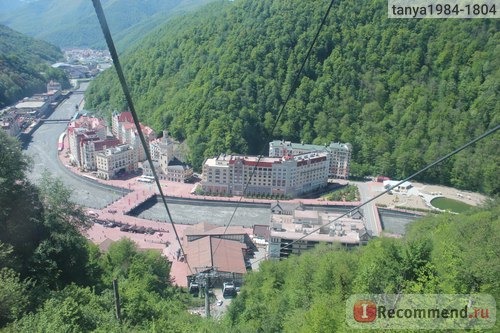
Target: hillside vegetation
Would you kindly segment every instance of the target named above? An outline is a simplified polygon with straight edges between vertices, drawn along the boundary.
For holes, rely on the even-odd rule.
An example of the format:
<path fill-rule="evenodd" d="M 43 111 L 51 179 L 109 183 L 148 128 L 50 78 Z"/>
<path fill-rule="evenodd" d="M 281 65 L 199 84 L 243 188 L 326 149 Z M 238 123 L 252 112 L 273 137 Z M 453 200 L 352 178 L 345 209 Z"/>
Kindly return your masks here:
<path fill-rule="evenodd" d="M 124 240 L 112 244 L 106 253 L 101 252 L 97 246 L 87 241 L 82 234 L 92 224 L 82 208 L 69 200 L 71 193 L 60 181 L 45 175 L 39 187 L 31 184 L 27 178 L 31 163 L 23 153 L 17 140 L 0 130 L 0 332 L 152 332 L 156 324 L 159 332 L 194 332 L 201 326 L 210 327 L 210 322 L 203 323 L 202 318 L 187 313 L 187 308 L 193 301 L 184 291 L 171 285 L 169 274 L 170 266 L 158 251 L 140 251 L 132 241 Z M 112 286 L 113 278 L 119 281 L 122 310 L 121 324 L 115 319 Z"/>
<path fill-rule="evenodd" d="M 406 20 L 388 19 L 386 1 L 356 2 L 342 1 L 334 6 L 309 60 L 298 87 L 271 137 L 269 132 L 327 7 L 326 1 L 241 1 L 214 4 L 195 14 L 176 19 L 145 39 L 137 48 L 121 60 L 141 119 L 158 129 L 167 129 L 178 139 L 185 139 L 191 149 L 191 161 L 198 169 L 205 158 L 222 152 L 261 153 L 269 137 L 321 144 L 332 141 L 351 142 L 354 148 L 352 172 L 357 175 L 382 174 L 398 178 L 405 177 L 495 125 L 500 121 L 499 85 L 500 81 L 499 20 Z M 497 136 L 481 143 L 421 176 L 425 180 L 493 194 L 499 192 L 500 181 L 497 175 L 500 158 Z M 114 70 L 110 70 L 92 83 L 86 96 L 88 107 L 108 112 L 126 107 Z"/>
<path fill-rule="evenodd" d="M 487 207 L 461 215 L 445 214 L 414 222 L 404 239 L 384 238 L 373 240 L 366 246 L 353 251 L 335 250 L 325 246 L 281 262 L 265 262 L 260 268 L 259 272 L 248 275 L 241 293 L 232 303 L 224 320 L 232 331 L 248 332 L 353 332 L 346 324 L 346 301 L 352 294 L 458 294 L 481 293 L 489 294 L 498 300 L 500 296 L 500 258 L 497 247 L 500 240 L 500 206 L 497 202 Z M 497 320 L 495 327 L 487 332 L 498 332 L 500 324 Z"/>
<path fill-rule="evenodd" d="M 63 59 L 61 51 L 56 47 L 48 43 L 31 38 L 2 25 L 0 25 L 0 108 L 36 93 L 46 92 L 46 84 L 52 79 L 57 80 L 64 85 L 69 85 L 68 81 L 62 71 L 51 67 L 50 64 Z"/>
<path fill-rule="evenodd" d="M 0 22 L 12 28 L 39 39 L 48 41 L 63 48 L 68 47 L 84 47 L 105 48 L 105 43 L 92 2 L 88 0 L 74 0 L 70 1 L 50 0 L 43 0 L 24 2 L 17 0 L 10 0 L 12 9 L 6 8 L 0 15 Z M 147 33 L 166 21 L 170 17 L 197 7 L 212 0 L 103 0 L 101 3 L 111 29 L 115 36 L 116 40 L 124 40 L 120 44 L 124 49 Z"/>

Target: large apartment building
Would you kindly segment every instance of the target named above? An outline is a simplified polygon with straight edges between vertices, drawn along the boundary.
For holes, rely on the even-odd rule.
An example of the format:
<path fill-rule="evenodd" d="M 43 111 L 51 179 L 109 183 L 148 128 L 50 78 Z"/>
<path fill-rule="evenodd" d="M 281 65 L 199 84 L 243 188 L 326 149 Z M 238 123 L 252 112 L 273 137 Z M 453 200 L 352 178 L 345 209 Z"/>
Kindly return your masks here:
<path fill-rule="evenodd" d="M 328 145 L 318 145 L 299 143 L 293 143 L 289 141 L 276 140 L 269 143 L 269 157 L 275 157 L 292 156 L 314 152 L 326 152 L 329 156 L 330 165 L 329 166 L 329 172 L 328 176 L 332 178 L 347 179 L 349 175 L 349 167 L 352 148 L 350 144 L 339 143 L 333 142 Z"/>
<path fill-rule="evenodd" d="M 137 171 L 139 162 L 146 160 L 146 154 L 141 142 L 130 112 L 113 113 L 111 131 L 114 136 L 108 136 L 108 128 L 101 118 L 89 117 L 85 116 L 71 122 L 67 131 L 72 164 L 85 171 L 97 171 L 98 178 L 109 179 L 116 177 L 122 172 Z M 166 131 L 161 139 L 157 139 L 154 131 L 150 128 L 141 124 L 141 128 L 146 140 L 148 141 L 152 159 L 159 168 L 157 172 L 159 178 L 177 182 L 185 182 L 191 180 L 194 172 L 191 167 L 176 158 L 174 145 L 179 144 L 171 139 Z M 143 171 L 145 176 L 153 176 L 148 163 L 142 163 Z"/>
<path fill-rule="evenodd" d="M 207 159 L 203 165 L 202 190 L 209 193 L 236 195 L 252 195 L 261 194 L 295 196 L 318 189 L 327 185 L 329 165 L 329 155 L 325 152 L 315 152 L 293 156 L 271 157 L 244 156 L 236 155 L 227 155 L 223 154 L 215 158 Z"/>
<path fill-rule="evenodd" d="M 73 121 L 68 125 L 67 132 L 69 144 L 69 148 L 71 157 L 71 162 L 75 165 L 87 171 L 95 170 L 95 159 L 94 154 L 90 152 L 100 150 L 93 145 L 99 141 L 103 141 L 107 140 L 107 130 L 105 122 L 101 118 L 83 116 Z"/>
<path fill-rule="evenodd" d="M 67 131 L 71 158 L 71 162 L 85 171 L 97 171 L 97 176 L 106 179 L 111 179 L 123 172 L 136 171 L 138 168 L 138 162 L 146 158 L 134 126 L 132 117 L 129 112 L 113 115 L 113 127 L 112 131 L 116 136 L 108 136 L 108 128 L 104 120 L 100 118 L 83 116 L 71 122 L 68 127 Z M 154 137 L 154 132 L 143 125 L 143 131 L 147 139 Z"/>

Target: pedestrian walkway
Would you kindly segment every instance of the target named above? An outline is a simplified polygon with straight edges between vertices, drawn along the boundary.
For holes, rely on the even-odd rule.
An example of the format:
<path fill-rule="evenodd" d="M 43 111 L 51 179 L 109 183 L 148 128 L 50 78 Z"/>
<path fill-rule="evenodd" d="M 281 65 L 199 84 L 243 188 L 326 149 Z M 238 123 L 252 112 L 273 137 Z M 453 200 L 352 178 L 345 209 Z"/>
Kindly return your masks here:
<path fill-rule="evenodd" d="M 67 166 L 69 170 L 83 177 L 91 178 L 100 183 L 124 189 L 122 197 L 102 209 L 91 209 L 92 213 L 98 215 L 97 220 L 116 223 L 119 226 L 111 227 L 96 223 L 93 227 L 86 231 L 86 236 L 97 245 L 103 244 L 104 248 L 112 241 L 116 241 L 125 237 L 134 241 L 140 249 L 157 249 L 171 262 L 171 276 L 173 283 L 180 286 L 187 287 L 187 276 L 193 274 L 186 263 L 177 254 L 181 248 L 175 234 L 174 229 L 170 223 L 153 221 L 126 215 L 133 209 L 159 193 L 155 183 L 148 184 L 136 181 L 141 176 L 130 177 L 123 179 L 106 180 L 98 179 L 90 173 L 81 173 L 77 167 L 70 166 L 67 137 L 66 135 L 63 151 L 58 154 L 62 163 Z M 166 196 L 185 199 L 193 199 L 211 201 L 217 201 L 270 204 L 277 200 L 234 197 L 223 197 L 201 196 L 192 193 L 195 185 L 165 181 L 161 181 L 162 191 Z M 285 201 L 291 203 L 301 203 L 307 205 L 340 206 L 350 206 L 355 207 L 360 202 L 334 202 L 321 199 L 294 199 Z M 179 239 L 182 243 L 185 228 L 190 225 L 175 224 Z M 142 228 L 156 230 L 153 235 L 136 231 Z M 123 225 L 133 227 L 131 231 L 120 230 Z"/>

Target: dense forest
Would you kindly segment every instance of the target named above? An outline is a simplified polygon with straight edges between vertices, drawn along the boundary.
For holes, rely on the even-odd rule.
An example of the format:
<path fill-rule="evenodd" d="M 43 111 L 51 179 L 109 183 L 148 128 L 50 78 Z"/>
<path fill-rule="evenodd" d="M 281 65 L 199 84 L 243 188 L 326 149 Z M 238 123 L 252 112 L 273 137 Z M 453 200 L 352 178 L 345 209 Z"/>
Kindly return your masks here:
<path fill-rule="evenodd" d="M 15 31 L 5 26 L 0 25 L 0 107 L 14 103 L 20 99 L 30 96 L 36 93 L 46 92 L 46 84 L 53 79 L 68 87 L 69 83 L 63 71 L 50 67 L 51 64 L 63 59 L 63 54 L 58 48 L 48 43 L 31 38 Z"/>
<path fill-rule="evenodd" d="M 141 119 L 158 130 L 167 129 L 178 139 L 185 140 L 190 148 L 190 162 L 198 169 L 205 158 L 224 152 L 260 154 L 269 138 L 320 144 L 332 141 L 349 142 L 354 146 L 351 172 L 355 175 L 381 174 L 399 178 L 407 176 L 499 123 L 500 109 L 498 98 L 500 79 L 499 20 L 416 20 L 387 19 L 387 1 L 354 2 L 340 1 L 332 8 L 295 91 L 292 83 L 328 5 L 325 1 L 240 1 L 210 4 L 202 10 L 171 21 L 147 37 L 121 60 Z M 496 176 L 500 159 L 497 134 L 421 176 L 422 180 L 493 194 L 500 192 L 500 179 Z M 91 84 L 86 96 L 87 106 L 107 114 L 126 105 L 114 71 L 109 70 Z M 285 98 L 292 89 L 294 93 L 272 134 L 271 129 Z"/>
<path fill-rule="evenodd" d="M 8 4 L 2 4 L 0 0 L 0 22 L 16 30 L 36 38 L 47 41 L 62 48 L 82 47 L 105 48 L 105 43 L 99 25 L 92 2 L 88 0 L 74 0 L 70 1 L 50 0 L 27 1 L 15 0 L 8 0 Z M 207 3 L 213 0 L 106 0 L 101 2 L 109 24 L 121 49 L 125 49 L 172 16 L 186 12 Z"/>
<path fill-rule="evenodd" d="M 486 293 L 500 300 L 500 254 L 498 248 L 500 241 L 500 201 L 492 201 L 461 215 L 443 214 L 414 222 L 403 239 L 381 238 L 370 241 L 367 246 L 350 250 L 334 246 L 322 245 L 298 257 L 292 256 L 281 262 L 268 261 L 261 264 L 259 271 L 248 274 L 240 293 L 232 302 L 226 314 L 218 320 L 208 320 L 188 312 L 188 308 L 201 305 L 203 300 L 191 297 L 185 290 L 172 285 L 169 277 L 170 265 L 157 251 L 139 251 L 132 241 L 124 239 L 111 245 L 105 253 L 82 236 L 91 224 L 81 208 L 68 200 L 70 194 L 58 180 L 45 176 L 39 186 L 32 185 L 26 177 L 31 162 L 22 154 L 17 141 L 0 130 L 0 254 L 0 331 L 5 332 L 280 332 L 341 332 L 352 331 L 345 323 L 345 300 L 353 293 L 438 293 L 453 294 Z M 119 281 L 122 316 L 120 322 L 115 319 L 113 292 L 111 286 L 113 278 Z M 499 332 L 499 320 L 490 332 Z"/>

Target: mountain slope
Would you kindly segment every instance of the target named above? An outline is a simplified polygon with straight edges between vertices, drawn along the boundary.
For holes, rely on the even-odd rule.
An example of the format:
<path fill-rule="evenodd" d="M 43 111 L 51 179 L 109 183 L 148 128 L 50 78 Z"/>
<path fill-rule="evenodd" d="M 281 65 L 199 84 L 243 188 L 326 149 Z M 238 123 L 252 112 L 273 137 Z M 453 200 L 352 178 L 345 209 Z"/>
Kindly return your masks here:
<path fill-rule="evenodd" d="M 105 43 L 97 20 L 92 2 L 87 0 L 60 1 L 56 0 L 39 0 L 22 4 L 13 10 L 7 11 L 0 15 L 0 23 L 39 39 L 45 40 L 61 47 L 104 47 Z M 112 32 L 121 35 L 129 29 L 137 25 L 138 29 L 135 37 L 141 37 L 146 32 L 153 28 L 151 21 L 160 24 L 176 13 L 196 7 L 211 1 L 209 0 L 103 0 L 102 5 Z"/>
<path fill-rule="evenodd" d="M 45 92 L 47 82 L 52 79 L 57 80 L 63 84 L 69 84 L 62 70 L 51 68 L 50 64 L 63 59 L 61 51 L 56 47 L 48 43 L 31 38 L 8 28 L 0 24 L 0 107 L 13 103 L 22 98 L 33 94 L 34 93 Z"/>
<path fill-rule="evenodd" d="M 296 89 L 271 137 L 321 144 L 332 140 L 352 143 L 354 148 L 352 172 L 357 175 L 381 174 L 402 179 L 500 122 L 500 105 L 498 95 L 500 80 L 499 20 L 388 20 L 385 1 L 374 1 L 367 5 L 342 1 L 333 8 Z M 176 19 L 145 39 L 135 50 L 121 60 L 142 119 L 159 130 L 166 128 L 179 139 L 186 139 L 191 151 L 191 163 L 199 168 L 204 158 L 221 152 L 262 153 L 273 123 L 312 40 L 326 7 L 324 3 L 297 1 L 282 2 L 241 0 L 214 4 L 197 13 Z M 500 192 L 500 181 L 496 176 L 500 162 L 498 141 L 488 139 L 427 172 L 420 179 L 493 194 Z M 124 107 L 124 100 L 114 72 L 110 70 L 92 84 L 87 95 L 87 106 L 106 111 Z"/>

